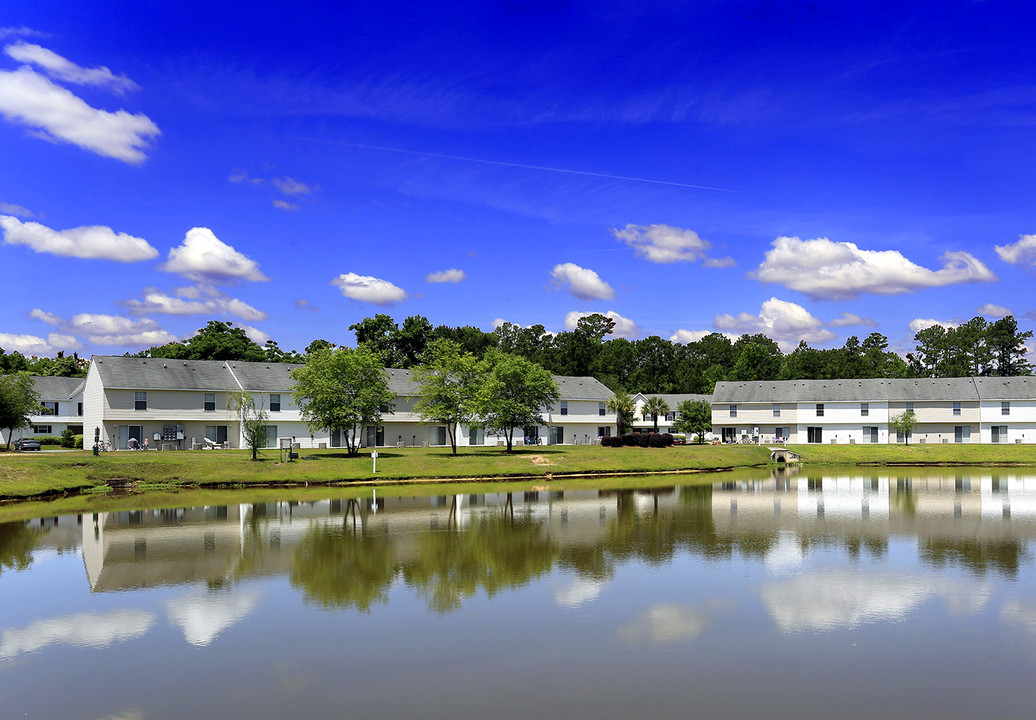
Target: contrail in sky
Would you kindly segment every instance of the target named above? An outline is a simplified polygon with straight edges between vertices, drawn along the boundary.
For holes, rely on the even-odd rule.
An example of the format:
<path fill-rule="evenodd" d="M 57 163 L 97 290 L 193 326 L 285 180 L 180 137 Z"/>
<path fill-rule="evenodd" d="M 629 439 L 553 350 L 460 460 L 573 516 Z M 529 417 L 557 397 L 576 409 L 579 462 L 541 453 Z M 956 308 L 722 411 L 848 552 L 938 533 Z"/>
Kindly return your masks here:
<path fill-rule="evenodd" d="M 549 172 L 619 180 L 722 192 L 738 192 L 734 190 L 676 182 L 577 170 L 468 157 L 422 151 L 371 145 L 341 141 L 329 141 L 339 144 L 357 148 L 451 160 Z"/>

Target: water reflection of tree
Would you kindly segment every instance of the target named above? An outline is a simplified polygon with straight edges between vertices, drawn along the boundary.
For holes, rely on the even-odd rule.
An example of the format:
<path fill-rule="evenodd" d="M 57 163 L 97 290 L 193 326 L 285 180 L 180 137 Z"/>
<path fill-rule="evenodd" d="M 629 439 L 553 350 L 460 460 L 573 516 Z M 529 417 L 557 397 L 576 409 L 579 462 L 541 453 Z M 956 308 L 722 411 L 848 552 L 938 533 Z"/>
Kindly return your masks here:
<path fill-rule="evenodd" d="M 937 567 L 957 565 L 981 576 L 994 572 L 1008 578 L 1016 578 L 1021 564 L 1030 559 L 1030 553 L 1022 543 L 1014 539 L 997 539 L 951 538 L 923 538 L 920 543 L 920 555 L 922 562 Z"/>
<path fill-rule="evenodd" d="M 26 570 L 32 564 L 32 552 L 44 530 L 38 527 L 32 527 L 28 522 L 9 522 L 0 524 L 0 576 L 6 568 L 18 572 Z"/>
<path fill-rule="evenodd" d="M 482 590 L 490 597 L 503 590 L 523 586 L 552 569 L 557 555 L 556 547 L 546 534 L 542 522 L 529 517 L 515 516 L 509 496 L 507 505 L 471 519 L 470 524 L 462 530 L 452 527 L 444 531 L 422 533 L 416 540 L 414 555 L 403 562 L 401 568 L 405 583 L 427 599 L 430 609 L 443 614 L 460 608 L 462 600 Z"/>
<path fill-rule="evenodd" d="M 388 590 L 398 571 L 395 547 L 390 536 L 381 532 L 369 532 L 345 515 L 340 525 L 321 524 L 312 526 L 304 535 L 295 551 L 290 576 L 291 585 L 302 590 L 306 601 L 334 608 L 355 608 L 362 612 L 369 612 L 373 604 L 386 603 Z"/>

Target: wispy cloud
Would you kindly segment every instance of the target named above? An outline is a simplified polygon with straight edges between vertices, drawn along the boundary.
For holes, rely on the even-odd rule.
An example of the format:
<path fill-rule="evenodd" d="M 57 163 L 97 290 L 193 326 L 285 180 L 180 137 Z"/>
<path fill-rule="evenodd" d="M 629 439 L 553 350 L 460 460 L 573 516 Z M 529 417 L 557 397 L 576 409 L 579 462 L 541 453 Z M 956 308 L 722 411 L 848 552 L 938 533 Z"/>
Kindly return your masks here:
<path fill-rule="evenodd" d="M 656 263 L 666 263 L 702 261 L 705 266 L 716 268 L 730 267 L 736 264 L 732 258 L 710 258 L 708 252 L 713 244 L 702 238 L 693 230 L 678 228 L 662 224 L 643 226 L 628 224 L 621 230 L 615 228 L 611 229 L 612 234 L 632 248 L 638 256 Z"/>
<path fill-rule="evenodd" d="M 160 327 L 154 320 L 147 318 L 138 320 L 103 314 L 82 313 L 74 315 L 71 319 L 66 320 L 55 314 L 35 309 L 29 313 L 31 317 L 55 326 L 63 333 L 83 337 L 89 344 L 140 348 L 166 344 L 177 340 L 176 336 Z"/>
<path fill-rule="evenodd" d="M 70 83 L 97 86 L 120 94 L 126 91 L 139 89 L 138 85 L 126 76 L 114 74 L 108 67 L 84 68 L 50 50 L 35 44 L 21 42 L 5 47 L 5 54 L 17 61 L 35 65 L 43 69 L 48 75 L 57 80 Z"/>
<path fill-rule="evenodd" d="M 178 316 L 209 315 L 221 315 L 237 317 L 250 322 L 266 320 L 268 315 L 243 301 L 226 295 L 214 288 L 205 288 L 205 294 L 209 296 L 203 299 L 190 298 L 183 294 L 177 295 L 170 295 L 150 286 L 145 289 L 140 300 L 133 299 L 116 301 L 134 315 L 164 314 Z"/>
<path fill-rule="evenodd" d="M 445 270 L 432 272 L 425 276 L 425 281 L 429 283 L 459 283 L 465 281 L 467 277 L 466 273 L 462 270 L 452 268 Z"/>

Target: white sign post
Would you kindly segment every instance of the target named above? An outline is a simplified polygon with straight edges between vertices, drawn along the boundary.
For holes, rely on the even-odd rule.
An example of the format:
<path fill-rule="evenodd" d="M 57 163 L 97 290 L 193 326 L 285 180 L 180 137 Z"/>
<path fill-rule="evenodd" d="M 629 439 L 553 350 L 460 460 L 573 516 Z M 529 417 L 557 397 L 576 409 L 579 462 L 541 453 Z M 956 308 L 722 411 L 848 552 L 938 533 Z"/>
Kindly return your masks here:
<path fill-rule="evenodd" d="M 373 472 L 376 473 L 377 471 L 377 462 L 378 454 L 376 450 L 374 450 L 371 455 L 373 463 Z"/>

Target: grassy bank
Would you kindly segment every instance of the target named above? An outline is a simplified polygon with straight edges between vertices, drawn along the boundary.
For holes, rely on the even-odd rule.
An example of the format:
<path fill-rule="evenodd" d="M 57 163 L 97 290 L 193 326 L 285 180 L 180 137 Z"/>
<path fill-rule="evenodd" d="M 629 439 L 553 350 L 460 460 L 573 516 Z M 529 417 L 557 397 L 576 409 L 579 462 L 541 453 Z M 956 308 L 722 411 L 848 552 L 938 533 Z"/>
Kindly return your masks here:
<path fill-rule="evenodd" d="M 283 464 L 275 451 L 268 451 L 260 461 L 252 462 L 247 451 L 163 452 L 116 452 L 93 457 L 89 452 L 0 454 L 0 500 L 23 500 L 71 493 L 104 491 L 111 487 L 127 486 L 150 494 L 194 488 L 264 487 L 470 480 L 481 483 L 525 479 L 558 481 L 566 477 L 724 470 L 768 465 L 770 451 L 763 446 L 688 446 L 660 449 L 587 446 L 556 446 L 518 449 L 510 455 L 495 447 L 461 449 L 457 457 L 439 448 L 380 450 L 376 475 L 372 470 L 372 457 L 366 451 L 353 458 L 338 450 L 302 450 L 300 460 Z M 885 445 L 792 445 L 807 466 L 838 465 L 1011 465 L 1036 467 L 1036 445 L 973 445 L 913 444 L 909 446 Z"/>
<path fill-rule="evenodd" d="M 140 489 L 160 490 L 169 487 L 211 487 L 245 485 L 282 485 L 458 479 L 544 478 L 563 475 L 695 471 L 739 468 L 763 465 L 769 462 L 769 450 L 758 447 L 687 446 L 664 449 L 632 448 L 603 448 L 599 446 L 554 446 L 516 449 L 511 455 L 498 448 L 463 448 L 457 456 L 439 448 L 385 449 L 379 451 L 376 474 L 372 472 L 372 457 L 365 451 L 355 458 L 335 450 L 301 450 L 299 461 L 280 463 L 277 452 L 269 450 L 259 462 L 252 462 L 247 451 L 152 452 L 108 452 L 95 457 L 89 452 L 57 453 L 7 453 L 0 456 L 0 499 L 20 499 L 108 486 L 135 485 Z"/>

